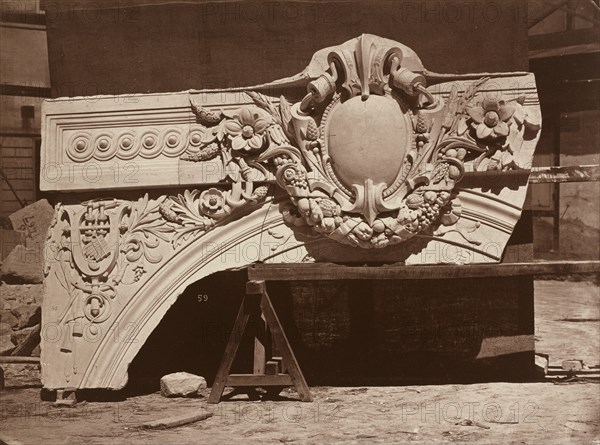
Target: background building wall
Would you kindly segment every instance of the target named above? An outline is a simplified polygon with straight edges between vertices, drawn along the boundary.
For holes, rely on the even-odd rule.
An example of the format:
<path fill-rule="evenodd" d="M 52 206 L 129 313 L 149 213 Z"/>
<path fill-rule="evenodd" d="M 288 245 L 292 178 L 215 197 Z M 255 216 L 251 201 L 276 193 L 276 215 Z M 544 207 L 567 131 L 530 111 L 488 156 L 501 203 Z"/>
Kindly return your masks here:
<path fill-rule="evenodd" d="M 0 191 L 0 218 L 3 222 L 2 227 L 7 227 L 6 219 L 10 214 L 26 205 L 33 203 L 39 197 L 38 186 L 41 105 L 45 97 L 49 96 L 50 86 L 46 29 L 44 23 L 44 16 L 37 1 L 3 1 L 1 5 L 0 28 L 0 166 L 2 172 Z"/>
<path fill-rule="evenodd" d="M 539 86 L 556 74 L 543 63 L 557 58 L 566 71 L 581 71 L 584 63 L 567 61 L 565 53 L 599 53 L 598 43 L 590 48 L 583 38 L 598 32 L 597 13 L 588 1 L 570 1 L 546 15 L 557 2 L 539 1 L 476 2 L 402 1 L 249 2 L 203 2 L 182 4 L 145 2 L 49 1 L 3 1 L 0 25 L 0 129 L 2 133 L 0 162 L 15 191 L 3 179 L 0 194 L 0 217 L 6 218 L 10 213 L 40 197 L 37 187 L 41 104 L 45 97 L 109 94 L 121 95 L 125 101 L 132 92 L 178 91 L 193 88 L 245 86 L 288 76 L 302 70 L 315 50 L 369 32 L 401 41 L 416 50 L 427 68 L 440 72 L 511 70 L 526 69 L 530 58 Z M 534 213 L 536 255 L 598 256 L 600 233 L 598 201 L 599 183 L 584 184 L 536 185 L 531 187 L 531 202 Z M 542 96 L 544 126 L 534 165 L 567 165 L 598 164 L 599 154 L 598 104 L 591 103 L 577 109 L 578 97 L 559 90 L 563 102 L 571 100 L 576 107 L 551 104 L 554 99 Z M 555 160 L 553 148 L 556 144 L 551 115 L 557 109 L 561 114 L 560 153 Z M 553 43 L 544 46 L 545 56 L 539 59 L 538 41 Z M 588 79 L 587 89 L 598 90 L 598 79 Z M 528 53 L 527 34 L 532 45 Z M 556 90 L 552 84 L 542 90 Z M 585 75 L 575 80 L 583 84 Z"/>

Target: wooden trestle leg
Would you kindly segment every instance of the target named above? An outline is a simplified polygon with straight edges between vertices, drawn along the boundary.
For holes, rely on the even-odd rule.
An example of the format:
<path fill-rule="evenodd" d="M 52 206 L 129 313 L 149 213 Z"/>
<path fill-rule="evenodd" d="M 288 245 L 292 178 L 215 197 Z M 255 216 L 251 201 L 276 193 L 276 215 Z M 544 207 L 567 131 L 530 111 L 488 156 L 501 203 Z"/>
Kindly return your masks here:
<path fill-rule="evenodd" d="M 246 294 L 241 305 L 221 362 L 218 369 L 208 401 L 210 403 L 219 403 L 226 386 L 237 388 L 250 388 L 263 387 L 271 390 L 288 386 L 294 386 L 298 392 L 300 400 L 307 402 L 312 401 L 312 397 L 303 375 L 266 290 L 266 285 L 264 281 L 248 281 L 246 287 Z M 255 338 L 254 359 L 254 374 L 230 374 L 230 370 L 249 322 L 254 330 L 253 334 Z M 266 360 L 266 345 L 270 334 L 273 354 L 270 360 Z"/>

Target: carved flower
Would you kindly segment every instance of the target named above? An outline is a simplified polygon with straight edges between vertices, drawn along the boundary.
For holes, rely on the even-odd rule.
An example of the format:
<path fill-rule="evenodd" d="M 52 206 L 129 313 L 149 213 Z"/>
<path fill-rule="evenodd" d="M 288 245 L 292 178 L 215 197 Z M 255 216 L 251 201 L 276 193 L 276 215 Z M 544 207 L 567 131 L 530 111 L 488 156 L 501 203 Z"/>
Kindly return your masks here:
<path fill-rule="evenodd" d="M 206 214 L 213 214 L 217 213 L 222 210 L 225 203 L 225 199 L 222 191 L 218 189 L 214 188 L 209 189 L 204 191 L 200 196 L 200 200 L 201 210 Z"/>
<path fill-rule="evenodd" d="M 476 135 L 478 139 L 505 137 L 509 135 L 509 124 L 507 123 L 511 118 L 515 111 L 514 105 L 508 104 L 503 101 L 485 99 L 474 106 L 467 106 L 466 110 L 473 121 L 472 125 L 476 131 Z"/>
<path fill-rule="evenodd" d="M 239 114 L 232 119 L 225 122 L 225 130 L 231 139 L 232 149 L 238 151 L 242 150 L 247 152 L 253 150 L 261 148 L 264 141 L 263 134 L 269 125 L 268 120 L 260 116 L 257 112 L 253 112 L 248 108 L 243 108 Z"/>

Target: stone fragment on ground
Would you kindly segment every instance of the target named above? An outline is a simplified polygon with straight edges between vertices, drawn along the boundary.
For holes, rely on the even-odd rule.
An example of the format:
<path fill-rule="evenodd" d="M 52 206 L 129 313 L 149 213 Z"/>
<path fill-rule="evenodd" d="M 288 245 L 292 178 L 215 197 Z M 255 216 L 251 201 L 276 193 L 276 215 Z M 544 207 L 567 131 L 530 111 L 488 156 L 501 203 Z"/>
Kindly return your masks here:
<path fill-rule="evenodd" d="M 43 285 L 39 284 L 19 284 L 17 285 L 4 283 L 0 285 L 0 299 L 3 303 L 2 309 L 9 309 L 16 308 L 22 305 L 30 305 L 28 304 L 40 305 L 43 299 Z"/>
<path fill-rule="evenodd" d="M 31 250 L 22 245 L 17 245 L 4 260 L 0 269 L 0 277 L 8 282 L 29 283 L 42 283 L 43 277 L 41 258 L 41 250 Z"/>
<path fill-rule="evenodd" d="M 164 397 L 191 397 L 203 394 L 207 387 L 204 377 L 185 372 L 178 372 L 163 376 L 160 381 L 161 393 Z"/>
<path fill-rule="evenodd" d="M 23 285 L 18 285 L 0 284 L 0 355 L 8 355 L 15 346 L 11 340 L 11 335 L 18 331 L 38 325 L 41 321 L 41 310 L 40 305 L 42 297 L 43 286 L 27 284 Z M 13 336 L 15 339 L 24 337 L 30 331 L 26 331 Z M 24 348 L 27 350 L 32 348 Z"/>
<path fill-rule="evenodd" d="M 4 379 L 3 386 L 6 388 L 12 388 L 36 386 L 41 386 L 41 378 L 40 363 L 1 363 L 0 367 L 2 371 Z"/>
<path fill-rule="evenodd" d="M 10 355 L 11 352 L 15 349 L 15 345 L 12 343 L 11 339 L 11 335 L 7 333 L 2 333 L 4 334 L 0 334 L 0 355 Z"/>
<path fill-rule="evenodd" d="M 584 368 L 583 364 L 584 363 L 580 360 L 570 359 L 572 360 L 564 360 L 562 363 L 562 369 L 566 371 L 574 372 L 576 371 L 580 371 Z"/>
<path fill-rule="evenodd" d="M 17 318 L 17 322 L 12 325 L 12 330 L 19 330 L 31 327 L 37 324 L 41 323 L 41 308 L 39 305 L 31 304 L 23 305 L 16 308 L 11 309 L 10 312 Z"/>
<path fill-rule="evenodd" d="M 17 346 L 21 344 L 36 330 L 37 330 L 37 326 L 34 326 L 26 328 L 16 331 L 14 331 L 10 336 L 11 342 L 16 346 Z"/>
<path fill-rule="evenodd" d="M 23 232 L 19 232 L 15 230 L 9 229 L 0 228 L 0 243 L 1 247 L 0 252 L 0 266 L 4 260 L 13 249 L 17 245 L 25 243 L 25 235 Z"/>
<path fill-rule="evenodd" d="M 14 230 L 23 233 L 25 237 L 25 243 L 16 245 L 3 260 L 0 269 L 0 276 L 6 281 L 13 281 L 23 283 L 41 283 L 43 279 L 43 261 L 44 245 L 48 229 L 54 214 L 54 210 L 47 200 L 43 199 L 13 213 L 9 216 Z"/>
<path fill-rule="evenodd" d="M 19 320 L 11 311 L 10 306 L 4 307 L 4 306 L 0 308 L 0 334 L 3 334 L 11 332 L 14 325 L 18 324 Z"/>

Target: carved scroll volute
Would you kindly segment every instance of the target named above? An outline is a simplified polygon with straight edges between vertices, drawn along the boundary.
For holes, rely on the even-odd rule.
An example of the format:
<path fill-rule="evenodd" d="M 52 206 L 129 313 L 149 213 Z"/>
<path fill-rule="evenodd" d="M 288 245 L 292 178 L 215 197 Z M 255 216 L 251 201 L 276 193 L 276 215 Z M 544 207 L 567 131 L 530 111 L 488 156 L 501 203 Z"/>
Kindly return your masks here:
<path fill-rule="evenodd" d="M 400 63 L 403 57 L 402 50 L 397 47 L 390 48 L 377 46 L 377 39 L 373 36 L 363 34 L 360 38 L 355 51 L 341 50 L 331 52 L 328 57 L 328 63 L 334 63 L 337 69 L 341 71 L 342 87 L 347 93 L 349 97 L 360 95 L 364 101 L 371 94 L 384 95 L 392 58 Z"/>
<path fill-rule="evenodd" d="M 396 47 L 388 48 L 377 45 L 377 39 L 375 36 L 363 34 L 360 38 L 355 51 L 356 57 L 359 68 L 358 70 L 361 83 L 361 96 L 362 100 L 366 100 L 370 94 L 384 95 L 386 83 L 384 68 L 389 70 L 392 57 L 400 64 L 403 57 L 401 49 Z"/>
<path fill-rule="evenodd" d="M 329 64 L 334 63 L 337 69 L 342 71 L 339 76 L 342 80 L 341 88 L 345 90 L 349 97 L 353 97 L 357 95 L 361 94 L 362 88 L 360 78 L 358 71 L 358 67 L 355 61 L 353 52 L 348 50 L 343 49 L 341 50 L 335 51 L 329 54 L 328 59 Z"/>
<path fill-rule="evenodd" d="M 387 77 L 389 77 L 391 65 L 393 60 L 398 60 L 399 64 L 403 57 L 402 52 L 400 48 L 395 47 L 390 49 L 380 48 L 376 49 L 372 56 L 370 63 L 370 69 L 368 81 L 370 92 L 380 95 L 385 95 L 385 89 L 388 83 Z"/>
<path fill-rule="evenodd" d="M 355 197 L 354 203 L 350 206 L 346 206 L 342 207 L 342 210 L 354 213 L 358 213 L 363 215 L 368 223 L 372 225 L 380 212 L 387 210 L 384 206 L 382 197 L 386 184 L 382 183 L 374 184 L 372 179 L 366 179 L 363 185 L 353 185 L 353 189 Z"/>

